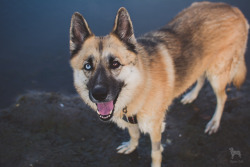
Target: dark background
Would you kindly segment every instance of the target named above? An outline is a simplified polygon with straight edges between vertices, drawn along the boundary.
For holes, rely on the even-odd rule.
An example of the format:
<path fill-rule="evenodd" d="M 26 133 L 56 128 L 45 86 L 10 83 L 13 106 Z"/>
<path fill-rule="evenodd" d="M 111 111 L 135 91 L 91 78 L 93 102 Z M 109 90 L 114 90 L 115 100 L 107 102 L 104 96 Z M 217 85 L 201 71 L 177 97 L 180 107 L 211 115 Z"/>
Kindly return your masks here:
<path fill-rule="evenodd" d="M 190 4 L 195 1 L 187 0 L 100 0 L 73 0 L 69 1 L 63 0 L 45 0 L 41 1 L 27 0 L 1 0 L 0 3 L 0 108 L 5 108 L 15 101 L 17 96 L 29 90 L 47 91 L 60 92 L 68 94 L 74 93 L 72 71 L 69 65 L 69 29 L 71 16 L 76 11 L 80 12 L 84 16 L 93 32 L 97 35 L 106 35 L 111 31 L 117 10 L 122 6 L 126 7 L 130 14 L 132 19 L 136 36 L 138 36 L 148 31 L 161 27 L 169 21 L 179 12 Z M 250 0 L 224 0 L 224 2 L 234 5 L 240 8 L 246 17 L 250 20 Z M 250 66 L 250 56 L 248 50 L 246 56 L 248 69 Z"/>

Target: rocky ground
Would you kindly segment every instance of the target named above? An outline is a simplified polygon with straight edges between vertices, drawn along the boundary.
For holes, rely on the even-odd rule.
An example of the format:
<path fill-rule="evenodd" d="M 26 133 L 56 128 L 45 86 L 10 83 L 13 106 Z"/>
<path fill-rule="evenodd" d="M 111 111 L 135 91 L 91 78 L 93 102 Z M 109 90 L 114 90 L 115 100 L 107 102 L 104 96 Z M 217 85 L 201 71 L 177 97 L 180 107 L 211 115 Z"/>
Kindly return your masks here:
<path fill-rule="evenodd" d="M 77 95 L 64 95 L 59 93 L 37 92 L 32 91 L 18 97 L 16 103 L 6 109 L 0 110 L 0 167 L 78 167 L 82 166 L 95 167 L 145 167 L 150 166 L 151 161 L 150 154 L 151 149 L 149 135 L 142 135 L 138 149 L 129 155 L 120 155 L 116 153 L 116 148 L 120 143 L 129 139 L 127 132 L 120 129 L 111 123 L 104 123 L 99 120 L 95 112 L 91 111 L 81 100 Z M 221 123 L 221 127 L 217 133 L 210 136 L 204 133 L 205 126 L 213 114 L 216 104 L 216 100 L 211 88 L 207 83 L 194 103 L 187 105 L 182 105 L 177 98 L 168 112 L 166 129 L 163 135 L 162 143 L 165 149 L 163 153 L 163 166 L 176 167 L 191 167 L 196 166 L 203 167 L 219 166 L 223 167 L 236 166 L 250 166 L 250 81 L 247 81 L 238 92 L 234 87 L 227 87 L 228 98 Z M 230 147 L 242 153 L 240 158 L 237 154 L 231 158 Z"/>

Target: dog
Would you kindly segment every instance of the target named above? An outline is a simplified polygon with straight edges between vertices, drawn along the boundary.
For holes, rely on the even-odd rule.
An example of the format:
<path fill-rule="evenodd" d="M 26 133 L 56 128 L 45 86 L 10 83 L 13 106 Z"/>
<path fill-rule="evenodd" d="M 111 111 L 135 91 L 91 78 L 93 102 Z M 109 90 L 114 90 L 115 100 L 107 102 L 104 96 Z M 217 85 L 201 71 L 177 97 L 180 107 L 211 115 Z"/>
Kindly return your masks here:
<path fill-rule="evenodd" d="M 77 91 L 86 104 L 96 111 L 99 118 L 103 121 L 110 121 L 114 122 L 121 128 L 127 128 L 130 135 L 130 140 L 121 144 L 117 149 L 119 153 L 129 154 L 137 148 L 140 132 L 149 134 L 152 146 L 151 155 L 152 160 L 151 167 L 157 167 L 161 166 L 163 148 L 161 144 L 161 136 L 165 126 L 164 122 L 166 111 L 171 104 L 173 100 L 181 95 L 196 82 L 195 87 L 183 97 L 182 102 L 184 104 L 190 103 L 195 100 L 206 79 L 210 82 L 217 99 L 217 104 L 215 112 L 212 118 L 208 123 L 205 129 L 205 133 L 211 134 L 217 132 L 219 127 L 224 105 L 227 98 L 225 90 L 227 84 L 232 82 L 236 87 L 240 87 L 244 81 L 246 76 L 245 54 L 249 27 L 247 20 L 238 8 L 222 3 L 199 2 L 193 4 L 181 12 L 166 25 L 158 30 L 150 32 L 136 39 L 134 33 L 132 22 L 126 9 L 122 7 L 118 10 L 112 31 L 108 35 L 99 37 L 94 35 L 83 16 L 79 12 L 74 13 L 71 20 L 70 33 L 70 52 L 71 54 L 70 63 L 73 70 L 74 81 L 74 85 Z"/>
<path fill-rule="evenodd" d="M 236 150 L 233 149 L 235 148 L 230 147 L 232 148 L 229 148 L 231 155 L 231 159 L 234 159 L 235 154 L 236 155 L 240 158 L 241 158 L 241 152 Z"/>

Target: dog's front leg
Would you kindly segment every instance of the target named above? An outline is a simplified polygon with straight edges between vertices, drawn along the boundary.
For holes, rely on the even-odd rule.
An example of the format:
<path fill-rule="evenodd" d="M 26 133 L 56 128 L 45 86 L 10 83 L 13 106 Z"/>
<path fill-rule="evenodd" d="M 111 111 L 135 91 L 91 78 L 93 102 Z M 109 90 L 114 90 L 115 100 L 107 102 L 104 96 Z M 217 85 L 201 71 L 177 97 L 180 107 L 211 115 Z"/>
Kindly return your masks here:
<path fill-rule="evenodd" d="M 155 127 L 153 131 L 151 133 L 150 131 L 151 145 L 152 145 L 151 156 L 152 160 L 151 167 L 161 167 L 162 155 L 163 148 L 161 144 L 161 127 Z"/>
<path fill-rule="evenodd" d="M 129 125 L 128 128 L 128 129 L 130 136 L 130 140 L 127 142 L 123 142 L 118 148 L 117 146 L 118 153 L 128 154 L 135 150 L 138 145 L 138 141 L 140 137 L 140 133 L 139 128 L 137 124 L 133 125 Z"/>

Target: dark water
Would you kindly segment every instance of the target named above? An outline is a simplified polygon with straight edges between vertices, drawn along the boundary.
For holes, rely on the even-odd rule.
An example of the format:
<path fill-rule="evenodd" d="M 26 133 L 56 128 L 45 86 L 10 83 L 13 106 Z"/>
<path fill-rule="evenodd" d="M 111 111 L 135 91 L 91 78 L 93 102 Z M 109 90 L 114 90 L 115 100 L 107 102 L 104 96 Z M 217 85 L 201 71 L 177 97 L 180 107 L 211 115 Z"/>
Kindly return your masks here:
<path fill-rule="evenodd" d="M 15 100 L 16 96 L 23 93 L 28 90 L 50 91 L 68 93 L 74 93 L 72 73 L 69 63 L 68 35 L 71 15 L 76 11 L 82 13 L 88 22 L 93 32 L 97 35 L 105 35 L 111 31 L 115 15 L 119 7 L 123 6 L 127 8 L 131 16 L 134 26 L 136 37 L 146 32 L 164 25 L 180 11 L 195 1 L 187 0 L 143 0 L 73 0 L 69 1 L 63 0 L 45 0 L 41 1 L 27 0 L 1 0 L 0 3 L 0 92 L 0 108 L 6 107 Z M 237 1 L 233 0 L 225 0 L 224 2 L 237 6 L 242 10 L 246 17 L 250 20 L 250 0 L 244 0 Z M 246 55 L 249 68 L 250 66 L 249 50 Z"/>

